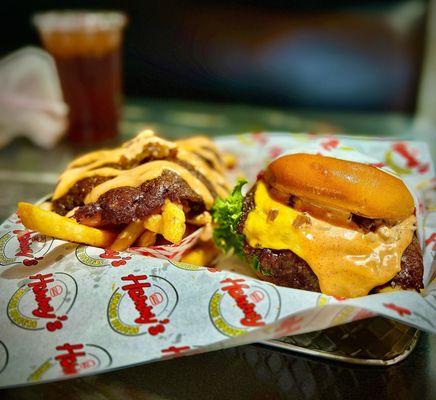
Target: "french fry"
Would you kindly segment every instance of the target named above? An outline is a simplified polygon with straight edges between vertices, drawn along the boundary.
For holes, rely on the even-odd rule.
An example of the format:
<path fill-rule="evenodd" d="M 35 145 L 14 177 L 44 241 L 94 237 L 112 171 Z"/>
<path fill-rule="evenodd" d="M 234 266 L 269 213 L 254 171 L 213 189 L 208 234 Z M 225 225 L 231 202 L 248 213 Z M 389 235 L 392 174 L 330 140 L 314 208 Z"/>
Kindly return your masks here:
<path fill-rule="evenodd" d="M 179 243 L 182 239 L 186 229 L 185 220 L 185 214 L 181 205 L 174 204 L 167 198 L 163 207 L 162 219 L 163 225 L 163 229 L 162 233 L 165 239 L 173 243 Z"/>
<path fill-rule="evenodd" d="M 76 207 L 72 209 L 65 214 L 66 217 L 68 218 L 72 218 L 77 210 L 79 208 L 77 207 Z"/>
<path fill-rule="evenodd" d="M 25 227 L 31 230 L 37 231 L 45 235 L 59 239 L 73 242 L 82 243 L 94 246 L 106 248 L 113 242 L 116 236 L 115 233 L 86 226 L 78 223 L 74 220 L 43 209 L 35 205 L 28 203 L 20 202 L 18 205 L 18 212 L 22 222 Z"/>
<path fill-rule="evenodd" d="M 141 235 L 144 230 L 143 221 L 141 220 L 137 220 L 130 222 L 116 238 L 114 242 L 111 244 L 110 249 L 117 251 L 123 251 L 127 249 L 130 245 L 134 243 L 137 238 Z"/>
<path fill-rule="evenodd" d="M 182 256 L 181 261 L 187 263 L 196 265 L 207 266 L 211 264 L 211 263 L 217 255 L 218 251 L 213 242 L 204 242 L 194 247 Z"/>
<path fill-rule="evenodd" d="M 212 218 L 210 213 L 208 211 L 204 211 L 204 212 L 186 221 L 189 223 L 193 225 L 200 226 L 202 226 L 212 222 Z"/>
<path fill-rule="evenodd" d="M 140 247 L 146 247 L 153 246 L 155 243 L 157 234 L 156 233 L 149 230 L 145 230 L 140 237 L 136 240 L 136 245 Z"/>
<path fill-rule="evenodd" d="M 46 201 L 40 204 L 39 205 L 40 208 L 48 211 L 52 211 L 53 209 L 53 203 L 50 201 Z"/>
<path fill-rule="evenodd" d="M 204 225 L 202 229 L 203 229 L 199 237 L 200 240 L 204 242 L 211 241 L 213 237 L 213 231 L 212 224 L 206 224 L 208 225 Z"/>
<path fill-rule="evenodd" d="M 162 233 L 163 231 L 163 224 L 162 215 L 157 214 L 147 217 L 144 221 L 144 226 L 146 229 L 155 233 Z"/>

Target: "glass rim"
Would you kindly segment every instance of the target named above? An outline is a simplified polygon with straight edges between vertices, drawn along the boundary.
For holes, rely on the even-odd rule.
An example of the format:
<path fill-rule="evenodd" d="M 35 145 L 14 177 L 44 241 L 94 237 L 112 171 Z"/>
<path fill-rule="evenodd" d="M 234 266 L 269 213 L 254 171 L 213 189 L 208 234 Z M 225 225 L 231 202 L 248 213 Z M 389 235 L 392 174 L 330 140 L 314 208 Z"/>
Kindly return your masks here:
<path fill-rule="evenodd" d="M 88 10 L 55 10 L 36 12 L 32 17 L 32 22 L 39 30 L 48 32 L 53 31 L 104 31 L 116 29 L 122 29 L 127 23 L 127 17 L 124 12 L 116 10 Z"/>

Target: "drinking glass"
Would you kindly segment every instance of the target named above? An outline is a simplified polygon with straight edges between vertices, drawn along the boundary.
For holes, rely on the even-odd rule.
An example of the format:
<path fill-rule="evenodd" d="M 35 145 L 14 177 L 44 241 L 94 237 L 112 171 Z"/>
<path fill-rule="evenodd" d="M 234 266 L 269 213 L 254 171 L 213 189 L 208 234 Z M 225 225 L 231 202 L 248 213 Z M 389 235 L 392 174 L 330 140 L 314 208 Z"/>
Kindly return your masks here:
<path fill-rule="evenodd" d="M 36 14 L 33 19 L 45 48 L 54 57 L 59 74 L 65 100 L 69 107 L 69 120 L 68 137 L 75 144 L 94 144 L 117 136 L 122 103 L 121 64 L 121 49 L 123 29 L 127 20 L 123 13 L 111 11 L 102 12 L 86 11 L 50 11 Z"/>

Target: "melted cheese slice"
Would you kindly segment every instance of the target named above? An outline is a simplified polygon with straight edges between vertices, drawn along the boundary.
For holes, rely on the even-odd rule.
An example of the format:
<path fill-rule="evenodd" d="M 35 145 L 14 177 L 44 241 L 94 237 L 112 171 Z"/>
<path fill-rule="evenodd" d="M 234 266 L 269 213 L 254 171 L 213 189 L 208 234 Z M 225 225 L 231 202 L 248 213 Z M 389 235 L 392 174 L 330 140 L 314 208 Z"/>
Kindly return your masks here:
<path fill-rule="evenodd" d="M 216 191 L 219 197 L 224 198 L 228 195 L 228 192 L 230 188 L 223 174 L 219 173 L 213 169 L 200 157 L 196 154 L 192 152 L 179 148 L 177 154 L 177 159 L 185 162 L 189 164 L 193 167 L 205 177 L 207 178 L 212 185 Z"/>
<path fill-rule="evenodd" d="M 367 295 L 371 289 L 392 279 L 401 269 L 400 264 L 402 254 L 412 240 L 415 228 L 416 218 L 412 216 L 391 228 L 385 227 L 380 228 L 375 232 L 364 233 L 359 231 L 332 225 L 327 222 L 315 218 L 305 213 L 299 212 L 271 198 L 264 183 L 260 181 L 257 186 L 255 194 L 255 208 L 248 214 L 243 232 L 250 246 L 259 248 L 270 248 L 276 250 L 289 249 L 306 261 L 318 278 L 322 293 L 345 297 L 355 297 Z"/>
<path fill-rule="evenodd" d="M 133 160 L 141 154 L 147 145 L 156 144 L 168 149 L 174 149 L 176 145 L 163 139 L 156 137 L 152 131 L 147 130 L 142 132 L 120 147 L 110 150 L 101 150 L 92 152 L 84 155 L 72 161 L 67 167 L 60 177 L 59 182 L 52 197 L 53 200 L 58 199 L 68 193 L 72 186 L 82 179 L 94 176 L 98 176 L 109 177 L 121 175 L 124 171 L 109 167 L 103 165 L 119 163 L 121 158 L 128 160 Z"/>
<path fill-rule="evenodd" d="M 217 155 L 218 151 L 216 147 L 210 139 L 206 137 L 200 136 L 193 137 L 177 141 L 176 143 L 181 147 L 191 152 L 196 154 L 211 164 L 215 170 L 222 174 L 226 171 L 225 170 L 223 163 Z"/>
<path fill-rule="evenodd" d="M 94 169 L 104 164 L 119 162 L 121 156 L 127 160 L 131 160 L 134 159 L 142 152 L 144 147 L 150 144 L 157 144 L 169 149 L 173 149 L 177 146 L 174 143 L 170 142 L 156 136 L 152 130 L 144 130 L 130 140 L 122 144 L 122 146 L 113 149 L 99 150 L 85 154 L 75 159 L 67 166 L 67 170 L 71 168 L 84 167 L 88 169 Z"/>
<path fill-rule="evenodd" d="M 96 186 L 85 198 L 85 203 L 95 202 L 103 194 L 109 190 L 121 186 L 128 186 L 137 187 L 148 180 L 156 178 L 165 170 L 169 170 L 179 175 L 203 200 L 207 209 L 211 208 L 214 200 L 209 190 L 196 174 L 172 161 L 166 160 L 151 161 L 129 169 L 120 169 L 114 168 L 109 164 L 118 164 L 123 160 L 128 162 L 142 157 L 147 146 L 159 146 L 165 157 L 165 152 L 169 155 L 171 151 L 176 150 L 176 156 L 178 160 L 186 162 L 194 169 L 205 177 L 210 183 L 219 197 L 225 198 L 230 188 L 223 174 L 209 165 L 205 160 L 210 160 L 212 164 L 219 163 L 219 158 L 215 155 L 216 147 L 210 139 L 203 137 L 196 137 L 180 141 L 175 143 L 169 142 L 154 135 L 152 131 L 146 130 L 120 147 L 110 150 L 101 150 L 86 154 L 72 161 L 61 176 L 52 198 L 54 200 L 58 199 L 67 194 L 70 189 L 78 182 L 85 178 L 96 177 L 106 177 L 110 179 Z M 211 157 L 201 156 L 195 151 L 198 146 Z"/>

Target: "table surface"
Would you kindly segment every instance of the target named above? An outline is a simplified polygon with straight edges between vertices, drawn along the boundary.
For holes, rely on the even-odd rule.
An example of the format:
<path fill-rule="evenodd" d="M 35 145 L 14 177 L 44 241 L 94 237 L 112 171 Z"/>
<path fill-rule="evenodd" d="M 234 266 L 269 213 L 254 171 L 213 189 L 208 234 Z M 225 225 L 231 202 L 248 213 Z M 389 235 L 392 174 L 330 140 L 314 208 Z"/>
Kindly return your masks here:
<path fill-rule="evenodd" d="M 351 366 L 276 350 L 261 345 L 250 345 L 129 368 L 105 374 L 62 382 L 7 390 L 0 394 L 1 398 L 24 399 L 48 398 L 82 399 L 191 399 L 195 398 L 210 399 L 275 399 L 279 398 L 308 399 L 436 399 L 436 336 L 422 334 L 415 351 L 405 360 L 398 365 L 385 368 Z M 171 139 L 195 133 L 219 135 L 256 131 L 331 133 L 386 136 L 427 141 L 435 158 L 436 137 L 433 132 L 405 115 L 395 114 L 361 114 L 269 109 L 244 105 L 212 104 L 169 100 L 135 99 L 127 102 L 121 127 L 122 134 L 113 144 L 123 140 L 142 129 L 150 128 Z M 59 173 L 74 156 L 89 149 L 73 149 L 66 143 L 61 143 L 51 150 L 44 150 L 34 147 L 28 139 L 15 139 L 0 151 L 0 184 L 6 189 L 0 197 L 0 219 L 4 219 L 15 210 L 17 200 L 35 201 L 52 191 Z"/>

